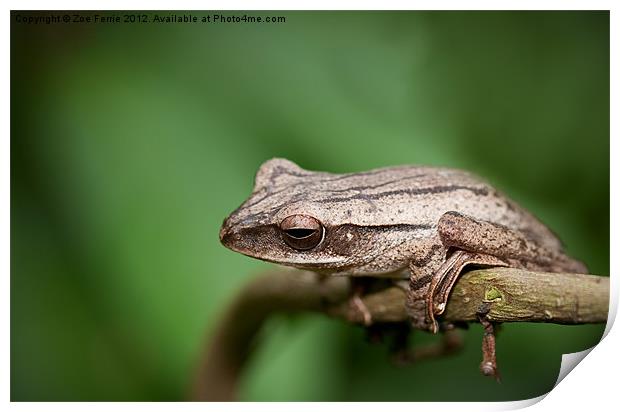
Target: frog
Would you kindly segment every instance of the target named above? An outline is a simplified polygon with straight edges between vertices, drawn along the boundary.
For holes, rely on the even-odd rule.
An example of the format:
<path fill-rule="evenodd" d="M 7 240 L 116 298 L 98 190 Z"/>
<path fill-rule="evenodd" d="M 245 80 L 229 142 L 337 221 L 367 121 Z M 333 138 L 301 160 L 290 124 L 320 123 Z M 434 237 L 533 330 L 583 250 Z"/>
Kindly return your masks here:
<path fill-rule="evenodd" d="M 406 289 L 406 309 L 412 327 L 435 333 L 439 331 L 450 293 L 461 274 L 469 267 L 508 267 L 547 272 L 587 273 L 587 267 L 580 261 L 569 256 L 558 236 L 535 216 L 480 177 L 462 169 L 432 166 L 408 165 L 379 168 L 366 171 L 340 174 L 306 170 L 285 158 L 274 158 L 262 163 L 255 176 L 253 190 L 248 198 L 224 220 L 219 235 L 221 243 L 229 249 L 257 259 L 319 273 L 324 276 L 341 276 L 390 280 Z M 479 319 L 484 328 L 482 374 L 498 377 L 493 325 L 481 310 Z M 359 299 L 353 298 L 362 313 L 366 326 L 372 324 L 372 320 Z"/>

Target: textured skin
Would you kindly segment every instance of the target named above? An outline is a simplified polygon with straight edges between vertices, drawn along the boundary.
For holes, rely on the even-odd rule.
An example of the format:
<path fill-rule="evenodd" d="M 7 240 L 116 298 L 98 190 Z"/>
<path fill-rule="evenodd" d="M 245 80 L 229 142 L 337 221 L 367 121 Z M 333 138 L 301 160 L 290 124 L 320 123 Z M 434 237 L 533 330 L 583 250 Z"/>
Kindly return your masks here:
<path fill-rule="evenodd" d="M 409 305 L 415 326 L 432 329 L 433 320 L 425 316 L 424 300 L 434 277 L 439 285 L 446 276 L 451 283 L 468 261 L 462 256 L 456 275 L 448 273 L 449 269 L 438 272 L 452 250 L 460 249 L 473 252 L 479 262 L 481 253 L 501 259 L 507 265 L 554 272 L 561 271 L 586 272 L 585 265 L 565 255 L 560 240 L 535 217 L 479 178 L 465 171 L 443 168 L 407 166 L 378 169 L 360 173 L 336 174 L 308 171 L 285 159 L 273 159 L 263 163 L 256 176 L 254 190 L 249 198 L 224 221 L 220 233 L 222 243 L 233 250 L 259 259 L 336 275 L 410 278 L 411 290 Z M 325 229 L 323 241 L 316 247 L 309 250 L 296 250 L 285 244 L 279 224 L 290 215 L 309 215 L 321 222 Z M 443 294 L 448 294 L 450 287 L 442 284 Z"/>

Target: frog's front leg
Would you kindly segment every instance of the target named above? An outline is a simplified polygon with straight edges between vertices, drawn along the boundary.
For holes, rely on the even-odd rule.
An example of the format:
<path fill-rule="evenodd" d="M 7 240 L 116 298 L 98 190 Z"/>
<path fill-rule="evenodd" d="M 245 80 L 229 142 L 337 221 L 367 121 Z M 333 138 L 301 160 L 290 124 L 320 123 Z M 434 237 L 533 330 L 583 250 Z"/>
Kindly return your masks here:
<path fill-rule="evenodd" d="M 356 311 L 360 314 L 363 321 L 364 326 L 368 327 L 373 324 L 372 317 L 370 312 L 364 303 L 362 297 L 365 293 L 368 287 L 367 283 L 363 279 L 359 279 L 351 278 L 352 295 L 349 301 L 350 306 Z"/>

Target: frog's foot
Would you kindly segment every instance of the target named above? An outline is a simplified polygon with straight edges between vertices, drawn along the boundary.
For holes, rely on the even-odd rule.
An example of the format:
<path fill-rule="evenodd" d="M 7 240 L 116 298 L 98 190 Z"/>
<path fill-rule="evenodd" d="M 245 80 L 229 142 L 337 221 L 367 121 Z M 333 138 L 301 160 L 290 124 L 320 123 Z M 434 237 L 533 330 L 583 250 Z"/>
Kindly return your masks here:
<path fill-rule="evenodd" d="M 478 312 L 478 318 L 484 329 L 484 332 L 482 344 L 482 355 L 483 359 L 480 365 L 480 370 L 483 375 L 494 377 L 497 382 L 500 382 L 500 375 L 497 367 L 495 335 L 495 328 L 492 322 L 488 320 L 487 315 L 489 311 L 488 305 L 483 304 Z"/>
<path fill-rule="evenodd" d="M 366 291 L 367 287 L 366 283 L 361 279 L 352 279 L 352 288 L 353 292 L 352 296 L 349 300 L 349 304 L 350 306 L 356 314 L 356 318 L 361 318 L 364 326 L 368 327 L 373 324 L 372 316 L 369 310 L 361 298 Z"/>
<path fill-rule="evenodd" d="M 455 250 L 450 256 L 433 275 L 430 281 L 425 297 L 426 320 L 429 325 L 429 330 L 434 333 L 438 331 L 438 326 L 435 316 L 440 315 L 445 311 L 449 295 L 455 283 L 465 266 L 472 264 L 484 266 L 509 266 L 506 262 L 494 256 L 480 253 L 470 252 L 462 250 Z"/>
<path fill-rule="evenodd" d="M 363 322 L 364 326 L 370 326 L 372 323 L 372 317 L 370 312 L 366 306 L 363 302 L 361 298 L 361 294 L 355 293 L 350 300 L 350 304 L 353 309 L 359 314 Z"/>

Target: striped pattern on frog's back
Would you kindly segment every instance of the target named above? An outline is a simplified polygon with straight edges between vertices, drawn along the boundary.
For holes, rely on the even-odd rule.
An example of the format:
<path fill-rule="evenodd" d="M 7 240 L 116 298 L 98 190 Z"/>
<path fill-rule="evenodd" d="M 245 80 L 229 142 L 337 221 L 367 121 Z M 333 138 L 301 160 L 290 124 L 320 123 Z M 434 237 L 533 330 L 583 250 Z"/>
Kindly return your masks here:
<path fill-rule="evenodd" d="M 408 227 L 420 237 L 430 236 L 436 229 L 438 220 L 445 212 L 454 211 L 521 231 L 548 249 L 561 251 L 561 243 L 553 233 L 536 218 L 481 179 L 465 171 L 453 169 L 423 166 L 404 166 L 376 169 L 365 172 L 345 174 L 336 174 L 308 171 L 285 159 L 272 159 L 262 165 L 256 176 L 253 194 L 228 218 L 237 225 L 275 224 L 288 215 L 299 213 L 310 213 L 328 226 L 347 224 L 369 227 L 386 226 L 397 226 Z"/>

